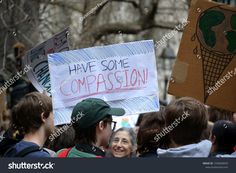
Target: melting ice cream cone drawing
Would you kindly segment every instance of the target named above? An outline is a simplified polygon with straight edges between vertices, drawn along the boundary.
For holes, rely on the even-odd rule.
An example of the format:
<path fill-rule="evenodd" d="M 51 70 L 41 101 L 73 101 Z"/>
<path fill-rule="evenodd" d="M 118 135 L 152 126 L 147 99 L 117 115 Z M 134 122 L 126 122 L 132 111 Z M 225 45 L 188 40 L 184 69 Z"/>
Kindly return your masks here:
<path fill-rule="evenodd" d="M 203 74 L 204 100 L 205 103 L 209 96 L 209 88 L 214 86 L 227 67 L 235 56 L 236 52 L 236 15 L 235 11 L 227 10 L 219 6 L 215 6 L 204 11 L 200 14 L 198 19 L 196 33 L 192 38 L 193 42 L 197 36 L 197 40 L 198 39 L 200 47 L 200 52 L 197 47 L 194 49 L 194 53 L 201 57 L 202 63 Z"/>

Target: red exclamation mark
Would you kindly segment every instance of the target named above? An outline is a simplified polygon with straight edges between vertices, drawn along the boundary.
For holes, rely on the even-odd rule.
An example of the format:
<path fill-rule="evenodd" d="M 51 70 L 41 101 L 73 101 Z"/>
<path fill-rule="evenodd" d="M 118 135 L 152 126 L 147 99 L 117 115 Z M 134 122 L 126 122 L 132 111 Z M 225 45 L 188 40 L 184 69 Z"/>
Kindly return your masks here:
<path fill-rule="evenodd" d="M 148 81 L 148 69 L 146 67 L 146 84 Z"/>

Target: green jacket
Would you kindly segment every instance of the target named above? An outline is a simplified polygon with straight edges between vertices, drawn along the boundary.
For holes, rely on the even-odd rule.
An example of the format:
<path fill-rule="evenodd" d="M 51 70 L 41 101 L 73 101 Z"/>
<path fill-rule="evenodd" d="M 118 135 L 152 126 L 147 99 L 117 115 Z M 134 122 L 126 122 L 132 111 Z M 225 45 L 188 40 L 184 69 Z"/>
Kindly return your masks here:
<path fill-rule="evenodd" d="M 104 156 L 104 152 L 99 149 L 100 148 L 94 147 L 96 150 L 96 152 L 95 152 L 91 150 L 90 149 L 81 151 L 76 148 L 76 146 L 71 148 L 66 149 L 62 149 L 60 150 L 56 153 L 56 157 L 69 157 L 86 158 L 102 158 Z M 86 145 L 86 149 L 88 148 Z"/>

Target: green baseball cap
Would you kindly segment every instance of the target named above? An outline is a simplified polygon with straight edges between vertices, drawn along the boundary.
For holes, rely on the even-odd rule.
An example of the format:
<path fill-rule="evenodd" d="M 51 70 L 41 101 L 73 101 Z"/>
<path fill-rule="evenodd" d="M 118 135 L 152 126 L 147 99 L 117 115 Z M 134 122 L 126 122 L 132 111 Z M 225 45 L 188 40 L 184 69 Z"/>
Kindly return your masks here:
<path fill-rule="evenodd" d="M 89 98 L 77 103 L 72 112 L 71 118 L 72 120 L 76 120 L 74 125 L 75 125 L 81 128 L 87 128 L 97 123 L 102 120 L 108 115 L 117 116 L 121 116 L 125 114 L 125 110 L 121 108 L 111 108 L 106 102 L 101 99 L 95 98 Z"/>

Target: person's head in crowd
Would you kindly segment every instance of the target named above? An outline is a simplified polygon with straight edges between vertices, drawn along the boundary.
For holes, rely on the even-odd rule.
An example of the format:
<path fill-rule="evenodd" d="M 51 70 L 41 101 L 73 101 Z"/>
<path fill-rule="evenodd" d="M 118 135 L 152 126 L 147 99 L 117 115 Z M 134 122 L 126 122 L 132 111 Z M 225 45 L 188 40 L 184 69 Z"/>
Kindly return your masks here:
<path fill-rule="evenodd" d="M 63 125 L 58 125 L 55 127 L 55 131 L 51 134 L 47 141 L 45 145 L 45 147 L 50 149 L 56 152 L 64 148 L 70 148 L 74 146 L 75 146 L 75 139 L 74 141 L 75 136 L 75 132 L 71 124 L 61 124 Z M 54 132 L 56 134 L 53 136 Z M 64 129 L 66 130 L 63 130 Z"/>
<path fill-rule="evenodd" d="M 212 152 L 211 156 L 223 155 L 228 154 L 232 154 L 236 149 L 236 124 L 235 124 L 232 122 L 224 120 L 220 120 L 216 122 L 215 121 L 212 131 L 211 139 L 212 143 L 212 148 L 211 152 Z"/>
<path fill-rule="evenodd" d="M 30 135 L 36 133 L 42 133 L 44 137 L 43 140 L 45 142 L 47 138 L 51 133 L 54 129 L 54 123 L 52 109 L 52 103 L 51 98 L 45 95 L 38 92 L 32 92 L 23 97 L 13 109 L 12 116 L 13 120 L 12 121 L 14 127 L 18 130 L 26 137 L 30 134 Z"/>
<path fill-rule="evenodd" d="M 137 135 L 139 128 L 141 121 L 142 123 L 143 117 L 145 114 L 143 113 L 141 114 L 139 114 L 139 115 L 134 128 L 134 131 Z"/>
<path fill-rule="evenodd" d="M 214 123 L 210 121 L 208 121 L 207 129 L 203 132 L 202 140 L 206 140 L 204 139 L 210 140 L 211 133 Z"/>
<path fill-rule="evenodd" d="M 1 118 L 0 123 L 0 129 L 4 131 L 5 131 L 9 128 L 11 119 L 11 113 L 9 109 L 7 110 L 3 110 L 2 112 L 2 116 L 0 118 Z"/>
<path fill-rule="evenodd" d="M 136 122 L 135 126 L 140 126 L 141 123 L 145 114 L 146 113 L 142 113 L 141 115 L 140 113 Z"/>
<path fill-rule="evenodd" d="M 136 146 L 136 135 L 132 128 L 121 128 L 114 132 L 111 137 L 110 142 L 111 153 L 112 157 L 122 158 L 127 157 L 131 157 L 135 156 Z"/>
<path fill-rule="evenodd" d="M 170 142 L 169 149 L 165 150 L 161 149 L 158 149 L 157 153 L 159 157 L 208 157 L 211 147 L 211 142 L 207 140 L 201 141 L 204 132 L 207 128 L 208 119 L 206 107 L 200 102 L 195 99 L 188 97 L 184 97 L 171 101 L 166 108 L 165 112 L 165 116 L 166 124 L 165 133 L 169 134 L 170 138 Z"/>
<path fill-rule="evenodd" d="M 187 97 L 183 97 L 183 98 L 178 99 L 171 102 L 166 108 L 166 126 L 172 125 L 172 123 L 176 120 L 177 120 L 181 121 L 179 125 L 174 128 L 170 133 L 170 136 L 173 143 L 178 146 L 181 146 L 200 142 L 202 135 L 204 131 L 207 127 L 208 120 L 207 115 L 207 111 L 204 105 L 200 102 L 192 98 Z"/>
<path fill-rule="evenodd" d="M 233 121 L 236 125 L 236 113 L 233 113 Z"/>
<path fill-rule="evenodd" d="M 29 153 L 26 157 L 49 157 L 49 153 L 41 149 L 49 135 L 53 132 L 54 126 L 54 119 L 52 111 L 52 103 L 51 98 L 45 95 L 38 92 L 33 92 L 26 95 L 13 107 L 12 114 L 12 126 L 13 130 L 17 132 L 24 137 L 23 139 L 13 147 L 11 151 L 8 152 L 7 157 L 13 157 L 28 147 L 34 146 L 40 148 L 34 152 Z"/>
<path fill-rule="evenodd" d="M 101 148 L 106 148 L 109 144 L 109 140 L 111 136 L 112 132 L 115 128 L 116 121 L 115 123 L 112 119 L 112 116 L 120 116 L 125 114 L 124 109 L 118 108 L 113 108 L 109 106 L 106 102 L 101 99 L 93 98 L 88 98 L 77 104 L 74 108 L 72 112 L 71 118 L 74 130 L 75 130 L 75 141 L 76 145 L 68 153 L 67 157 L 104 157 L 105 154 Z M 58 158 L 61 153 L 65 151 L 65 149 L 58 152 Z"/>
<path fill-rule="evenodd" d="M 159 139 L 156 138 L 157 135 L 160 134 L 165 126 L 165 120 L 164 113 L 164 109 L 162 109 L 158 112 L 146 113 L 140 126 L 137 137 L 137 153 L 138 153 L 140 157 L 157 157 L 156 150 L 159 148 L 167 148 L 169 141 L 168 135 L 164 136 Z"/>
<path fill-rule="evenodd" d="M 209 121 L 213 122 L 213 123 L 219 120 L 224 120 L 233 121 L 233 112 L 226 110 L 211 106 L 209 106 L 208 109 Z"/>

